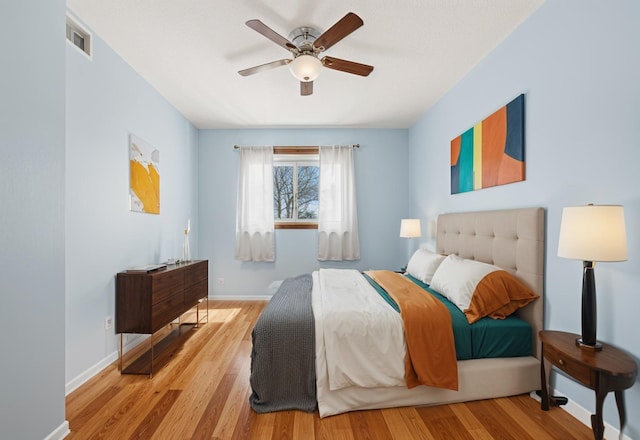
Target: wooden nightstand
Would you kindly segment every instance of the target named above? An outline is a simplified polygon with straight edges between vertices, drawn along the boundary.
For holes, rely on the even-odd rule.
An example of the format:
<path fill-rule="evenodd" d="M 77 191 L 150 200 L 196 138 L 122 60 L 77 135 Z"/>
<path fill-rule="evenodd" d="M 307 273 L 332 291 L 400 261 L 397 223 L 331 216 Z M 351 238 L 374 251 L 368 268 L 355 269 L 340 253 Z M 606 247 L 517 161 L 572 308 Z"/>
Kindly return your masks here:
<path fill-rule="evenodd" d="M 596 395 L 596 414 L 591 416 L 591 421 L 595 440 L 603 439 L 604 427 L 602 416 L 602 411 L 604 400 L 609 392 L 614 391 L 620 419 L 620 433 L 623 429 L 626 421 L 624 397 L 624 390 L 632 386 L 635 382 L 637 374 L 637 367 L 634 360 L 624 352 L 607 344 L 602 343 L 602 350 L 597 351 L 581 348 L 575 344 L 580 335 L 563 332 L 542 330 L 539 334 L 542 345 L 543 356 L 541 362 L 542 401 L 541 406 L 544 411 L 548 410 L 550 405 L 555 403 L 548 393 L 548 384 L 550 369 L 549 362 L 577 381 L 595 391 Z"/>

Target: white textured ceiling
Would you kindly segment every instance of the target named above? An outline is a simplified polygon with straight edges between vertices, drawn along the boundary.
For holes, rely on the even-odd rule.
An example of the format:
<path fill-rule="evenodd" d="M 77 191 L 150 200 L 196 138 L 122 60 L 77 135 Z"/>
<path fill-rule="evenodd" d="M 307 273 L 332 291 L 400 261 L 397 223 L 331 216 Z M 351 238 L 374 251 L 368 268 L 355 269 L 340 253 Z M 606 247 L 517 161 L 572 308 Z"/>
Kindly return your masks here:
<path fill-rule="evenodd" d="M 70 11 L 102 39 L 198 128 L 305 127 L 359 127 L 408 128 L 542 4 L 544 0 L 314 0 L 284 0 L 272 1 L 238 0 L 66 0 Z M 286 66 L 247 77 L 238 76 L 238 70 L 292 56 L 287 51 L 245 25 L 248 19 L 259 19 L 285 38 L 290 31 L 301 26 L 311 26 L 323 32 L 351 10 L 364 20 L 363 26 L 322 54 L 375 66 L 368 78 L 324 68 L 314 83 L 314 95 L 304 97 L 299 95 L 299 84 Z"/>

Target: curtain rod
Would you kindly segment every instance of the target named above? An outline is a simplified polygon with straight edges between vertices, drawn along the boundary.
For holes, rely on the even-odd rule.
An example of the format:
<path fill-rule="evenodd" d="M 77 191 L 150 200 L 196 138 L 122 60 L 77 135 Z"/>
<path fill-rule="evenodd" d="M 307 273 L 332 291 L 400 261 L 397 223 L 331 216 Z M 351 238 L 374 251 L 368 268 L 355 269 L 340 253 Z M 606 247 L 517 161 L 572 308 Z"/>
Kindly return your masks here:
<path fill-rule="evenodd" d="M 289 149 L 293 149 L 300 148 L 298 149 L 313 148 L 318 148 L 318 146 L 273 146 L 274 150 L 276 148 Z M 232 148 L 236 150 L 241 148 L 242 147 L 238 145 L 234 145 Z M 360 144 L 353 144 L 352 146 L 355 148 L 360 148 Z"/>

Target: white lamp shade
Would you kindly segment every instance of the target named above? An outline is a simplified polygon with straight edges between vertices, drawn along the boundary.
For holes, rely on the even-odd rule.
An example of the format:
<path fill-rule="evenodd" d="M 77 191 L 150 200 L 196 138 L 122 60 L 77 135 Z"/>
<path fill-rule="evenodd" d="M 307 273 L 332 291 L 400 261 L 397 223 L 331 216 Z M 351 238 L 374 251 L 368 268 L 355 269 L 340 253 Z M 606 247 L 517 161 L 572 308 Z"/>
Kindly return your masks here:
<path fill-rule="evenodd" d="M 588 261 L 625 261 L 627 257 L 626 231 L 623 206 L 613 205 L 603 205 L 599 206 L 590 205 L 575 207 L 567 207 L 563 209 L 558 248 L 558 256 L 566 258 Z"/>
<path fill-rule="evenodd" d="M 401 219 L 400 237 L 407 238 L 413 238 L 421 236 L 421 223 L 419 219 Z"/>
<path fill-rule="evenodd" d="M 314 80 L 319 75 L 322 65 L 321 61 L 316 57 L 311 55 L 303 54 L 295 58 L 289 65 L 290 70 L 294 77 L 303 82 L 309 82 Z"/>

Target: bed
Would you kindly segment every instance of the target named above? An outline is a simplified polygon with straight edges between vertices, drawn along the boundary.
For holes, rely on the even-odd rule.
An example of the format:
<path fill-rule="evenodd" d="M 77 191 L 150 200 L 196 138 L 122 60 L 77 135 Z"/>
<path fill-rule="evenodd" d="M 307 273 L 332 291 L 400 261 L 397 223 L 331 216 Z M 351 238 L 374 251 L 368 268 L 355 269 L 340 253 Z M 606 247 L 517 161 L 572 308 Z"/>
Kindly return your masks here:
<path fill-rule="evenodd" d="M 313 411 L 317 408 L 321 417 L 357 410 L 392 407 L 430 405 L 499 397 L 527 393 L 540 388 L 539 362 L 541 349 L 536 337 L 543 324 L 544 208 L 525 208 L 507 210 L 441 214 L 437 223 L 436 252 L 443 255 L 457 255 L 463 259 L 488 263 L 513 275 L 539 297 L 512 314 L 525 324 L 530 337 L 529 353 L 510 357 L 473 358 L 457 361 L 457 383 L 455 387 L 439 387 L 420 385 L 408 388 L 406 384 L 383 377 L 372 384 L 348 377 L 343 383 L 336 385 L 335 362 L 328 363 L 326 358 L 335 356 L 331 341 L 324 338 L 342 324 L 336 320 L 336 309 L 326 313 L 320 290 L 329 288 L 320 271 L 286 280 L 264 310 L 252 333 L 253 343 L 251 371 L 251 406 L 257 413 L 293 409 Z M 350 365 L 348 351 L 338 352 L 345 356 L 343 364 Z M 384 349 L 390 356 L 396 349 L 387 344 Z M 358 321 L 359 317 L 352 314 L 345 321 Z M 354 352 L 353 358 L 360 356 Z"/>

